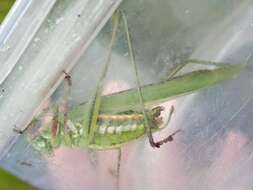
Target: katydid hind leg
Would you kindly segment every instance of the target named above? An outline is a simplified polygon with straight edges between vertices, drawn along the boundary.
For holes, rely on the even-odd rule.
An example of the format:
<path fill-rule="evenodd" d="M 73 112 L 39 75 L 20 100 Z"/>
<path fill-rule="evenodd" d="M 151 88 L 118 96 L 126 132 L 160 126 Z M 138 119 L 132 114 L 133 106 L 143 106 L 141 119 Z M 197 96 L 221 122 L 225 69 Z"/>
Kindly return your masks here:
<path fill-rule="evenodd" d="M 83 124 L 85 137 L 84 138 L 84 142 L 86 145 L 92 143 L 96 131 L 98 126 L 97 125 L 97 121 L 99 113 L 101 102 L 101 98 L 104 80 L 110 63 L 111 61 L 112 49 L 115 43 L 119 20 L 118 13 L 118 11 L 116 11 L 113 16 L 112 18 L 113 24 L 112 35 L 107 54 L 106 60 L 99 79 L 93 96 L 92 97 L 89 101 L 88 106 L 88 110 L 84 115 L 84 120 Z"/>
<path fill-rule="evenodd" d="M 161 145 L 165 143 L 173 140 L 173 136 L 180 131 L 177 131 L 171 135 L 159 141 L 155 142 L 152 132 L 151 128 L 152 128 L 150 119 L 147 115 L 144 103 L 144 100 L 138 73 L 136 62 L 135 62 L 133 50 L 130 36 L 128 26 L 127 20 L 125 15 L 123 11 L 121 11 L 121 13 L 123 20 L 126 34 L 129 51 L 130 58 L 135 72 L 136 81 L 140 104 L 141 104 L 142 112 L 144 116 L 144 120 L 146 132 L 147 136 L 148 136 L 150 145 L 155 148 L 159 148 Z"/>
<path fill-rule="evenodd" d="M 182 131 L 183 130 L 178 129 L 180 130 L 177 130 L 165 138 L 159 141 L 153 142 L 155 143 L 155 147 L 159 148 L 160 146 L 168 142 L 170 142 L 174 140 L 174 136 L 178 133 Z"/>

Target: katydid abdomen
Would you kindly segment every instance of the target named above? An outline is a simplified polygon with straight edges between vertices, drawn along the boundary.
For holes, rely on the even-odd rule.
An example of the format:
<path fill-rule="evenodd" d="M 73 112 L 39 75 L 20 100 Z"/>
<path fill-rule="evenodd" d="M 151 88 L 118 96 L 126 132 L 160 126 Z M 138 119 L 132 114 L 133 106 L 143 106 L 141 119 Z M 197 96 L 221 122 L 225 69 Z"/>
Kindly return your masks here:
<path fill-rule="evenodd" d="M 98 127 L 94 139 L 92 143 L 88 145 L 88 148 L 95 149 L 103 149 L 101 150 L 107 149 L 118 148 L 122 145 L 138 138 L 145 134 L 144 118 L 143 114 L 139 113 L 131 113 L 129 114 L 120 114 L 116 115 L 108 114 L 103 114 L 99 115 L 98 120 Z M 157 131 L 163 128 L 164 124 L 163 118 L 161 116 L 161 112 L 163 111 L 163 107 L 159 106 L 147 111 L 148 119 L 149 119 L 153 132 Z"/>
<path fill-rule="evenodd" d="M 52 128 L 48 127 L 41 131 L 39 136 L 31 140 L 32 145 L 39 151 L 47 154 L 51 154 L 55 148 L 57 148 L 62 145 L 69 147 L 83 147 L 93 149 L 101 150 L 117 148 L 121 147 L 122 145 L 131 141 L 139 138 L 145 134 L 144 117 L 141 113 L 132 111 L 131 113 L 107 114 L 101 114 L 98 116 L 97 127 L 94 138 L 92 142 L 88 144 L 80 144 L 85 137 L 88 136 L 83 129 L 82 125 L 82 121 L 72 121 L 70 118 L 67 122 L 65 128 L 63 122 L 59 122 L 57 133 L 53 137 L 52 132 Z M 160 130 L 164 127 L 164 122 L 161 116 L 161 112 L 163 111 L 163 107 L 159 106 L 147 111 L 147 113 L 153 132 Z"/>

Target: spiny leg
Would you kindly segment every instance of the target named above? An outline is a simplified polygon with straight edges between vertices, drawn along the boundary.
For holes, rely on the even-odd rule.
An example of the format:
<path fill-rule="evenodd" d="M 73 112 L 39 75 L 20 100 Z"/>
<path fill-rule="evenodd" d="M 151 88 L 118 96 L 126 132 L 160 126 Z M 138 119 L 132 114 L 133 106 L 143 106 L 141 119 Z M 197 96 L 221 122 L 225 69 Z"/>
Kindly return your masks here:
<path fill-rule="evenodd" d="M 170 142 L 174 140 L 174 136 L 178 133 L 183 131 L 179 129 L 180 130 L 177 130 L 165 138 L 159 141 L 155 142 L 156 143 L 156 147 L 158 147 L 158 148 L 162 145 L 168 142 Z"/>
<path fill-rule="evenodd" d="M 84 130 L 84 136 L 83 140 L 84 144 L 90 144 L 93 140 L 95 133 L 97 129 L 97 120 L 101 103 L 101 97 L 103 86 L 104 79 L 106 75 L 109 65 L 111 61 L 112 50 L 114 43 L 115 45 L 116 36 L 119 20 L 118 11 L 116 11 L 113 16 L 113 24 L 112 37 L 110 43 L 106 60 L 105 64 L 98 82 L 93 96 L 88 103 L 88 110 L 84 115 L 84 120 L 83 124 Z"/>
<path fill-rule="evenodd" d="M 76 131 L 75 125 L 72 122 L 69 118 L 68 116 L 69 110 L 69 98 L 70 98 L 72 82 L 70 74 L 69 74 L 65 71 L 62 72 L 65 74 L 65 93 L 64 97 L 63 112 L 63 127 L 62 129 L 64 134 L 65 134 L 63 139 L 62 139 L 65 144 L 73 146 L 76 142 L 74 142 L 73 135 Z M 61 125 L 61 122 L 59 122 L 59 125 Z M 61 131 L 61 128 L 60 129 Z"/>
<path fill-rule="evenodd" d="M 163 144 L 172 140 L 174 135 L 180 131 L 177 131 L 171 135 L 170 135 L 162 140 L 157 142 L 154 141 L 153 134 L 152 134 L 150 118 L 148 117 L 145 109 L 144 100 L 143 96 L 138 72 L 136 63 L 135 62 L 133 51 L 132 47 L 131 40 L 129 32 L 127 20 L 125 15 L 121 10 L 121 13 L 123 20 L 127 38 L 127 40 L 129 51 L 131 61 L 134 68 L 137 86 L 142 112 L 144 116 L 144 120 L 145 124 L 146 133 L 149 139 L 150 145 L 155 148 L 158 148 Z"/>

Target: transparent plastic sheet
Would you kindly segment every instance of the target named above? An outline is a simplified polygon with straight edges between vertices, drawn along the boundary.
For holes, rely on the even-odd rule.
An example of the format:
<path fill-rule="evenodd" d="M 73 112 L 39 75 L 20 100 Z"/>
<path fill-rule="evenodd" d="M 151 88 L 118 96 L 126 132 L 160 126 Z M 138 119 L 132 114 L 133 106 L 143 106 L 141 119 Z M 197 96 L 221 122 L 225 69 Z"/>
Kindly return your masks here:
<path fill-rule="evenodd" d="M 21 1 L 17 1 L 13 6 L 9 12 L 8 16 L 6 17 L 4 21 L 1 25 L 0 32 L 1 33 L 0 38 L 0 49 L 1 54 L 0 58 L 1 58 L 0 64 L 1 68 L 0 75 L 1 76 L 0 81 L 0 85 L 4 81 L 14 68 L 18 61 L 33 38 L 35 34 L 56 1 L 46 1 L 36 2 L 29 0 L 25 0 Z"/>
<path fill-rule="evenodd" d="M 236 189 L 252 190 L 252 185 L 252 121 L 251 117 L 252 103 L 252 71 L 249 69 L 233 80 L 224 83 L 190 95 L 178 98 L 165 104 L 169 109 L 169 105 L 174 105 L 176 110 L 169 127 L 155 135 L 156 140 L 178 129 L 182 129 L 184 133 L 178 134 L 173 142 L 155 150 L 150 147 L 146 138 L 130 143 L 122 148 L 122 158 L 120 176 L 120 189 L 188 189 L 192 190 L 201 189 L 213 190 Z M 234 63 L 247 63 L 250 67 L 252 58 L 252 3 L 248 1 L 208 1 L 192 0 L 187 3 L 183 1 L 159 1 L 159 3 L 151 1 L 128 1 L 123 3 L 121 7 L 128 17 L 137 63 L 141 72 L 141 80 L 143 84 L 158 81 L 165 76 L 174 65 L 189 57 L 201 59 Z M 44 189 L 115 189 L 116 183 L 115 171 L 117 166 L 117 150 L 95 152 L 75 149 L 61 148 L 56 151 L 53 157 L 45 158 L 41 157 L 21 136 L 18 142 L 9 153 L 2 159 L 1 164 L 10 170 Z M 88 99 L 93 91 L 106 54 L 110 35 L 110 26 L 106 26 L 79 61 L 71 73 L 73 84 L 71 88 L 71 103 L 73 107 Z M 115 50 L 105 86 L 106 93 L 131 87 L 135 84 L 133 71 L 127 56 L 127 49 L 122 41 L 118 41 Z M 50 101 L 61 102 L 64 86 L 61 86 Z"/>
<path fill-rule="evenodd" d="M 20 12 L 20 17 L 15 17 L 15 10 L 20 11 L 19 4 L 23 8 L 22 2 L 14 6 L 14 17 L 8 16 L 7 21 L 14 22 L 11 26 L 7 23 L 3 25 L 2 34 L 5 38 L 1 45 L 6 48 L 2 52 L 1 72 L 0 117 L 1 124 L 0 133 L 0 145 L 1 151 L 6 151 L 3 147 L 10 144 L 10 142 L 16 134 L 12 132 L 14 127 L 20 130 L 26 127 L 29 123 L 40 104 L 49 97 L 64 77 L 63 70 L 67 72 L 71 69 L 81 55 L 86 49 L 91 42 L 119 4 L 121 2 L 116 0 L 108 1 L 99 0 L 97 1 L 82 0 L 78 1 L 57 1 L 54 5 L 53 1 L 45 3 L 44 7 L 42 2 L 31 1 L 27 2 L 26 8 Z M 46 12 L 37 11 L 37 9 L 46 10 Z M 8 35 L 5 33 L 9 31 Z"/>

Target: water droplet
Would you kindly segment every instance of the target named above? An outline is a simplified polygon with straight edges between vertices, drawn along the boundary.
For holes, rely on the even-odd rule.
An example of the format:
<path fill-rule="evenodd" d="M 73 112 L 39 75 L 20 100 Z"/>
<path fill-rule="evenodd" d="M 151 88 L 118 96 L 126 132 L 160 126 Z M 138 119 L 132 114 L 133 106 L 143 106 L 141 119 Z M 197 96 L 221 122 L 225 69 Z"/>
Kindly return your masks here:
<path fill-rule="evenodd" d="M 76 42 L 80 40 L 81 38 L 79 36 L 75 38 L 75 40 Z"/>
<path fill-rule="evenodd" d="M 21 71 L 23 70 L 23 67 L 22 66 L 18 66 L 18 70 Z"/>
<path fill-rule="evenodd" d="M 3 43 L 0 47 L 0 52 L 5 52 L 9 50 L 10 48 L 11 47 L 7 45 L 3 45 Z"/>
<path fill-rule="evenodd" d="M 49 28 L 47 28 L 43 31 L 46 33 L 50 32 L 49 31 Z"/>
<path fill-rule="evenodd" d="M 188 10 L 189 9 L 185 10 L 185 14 L 189 14 L 191 12 Z"/>
<path fill-rule="evenodd" d="M 36 42 L 40 41 L 40 38 L 37 38 L 37 36 L 34 40 L 34 42 Z"/>
<path fill-rule="evenodd" d="M 65 18 L 61 17 L 57 19 L 56 19 L 55 23 L 57 24 L 61 23 L 64 19 Z"/>

